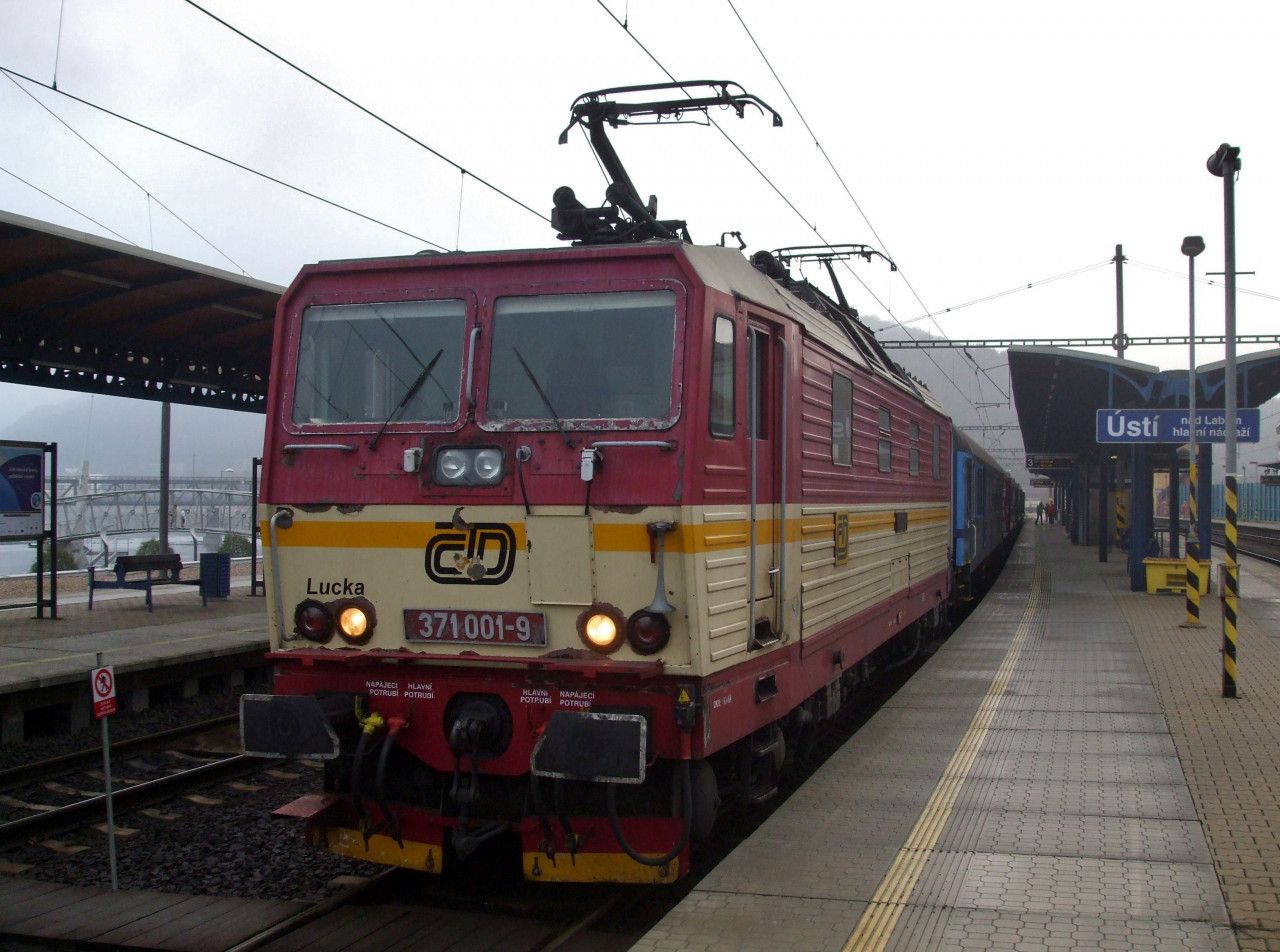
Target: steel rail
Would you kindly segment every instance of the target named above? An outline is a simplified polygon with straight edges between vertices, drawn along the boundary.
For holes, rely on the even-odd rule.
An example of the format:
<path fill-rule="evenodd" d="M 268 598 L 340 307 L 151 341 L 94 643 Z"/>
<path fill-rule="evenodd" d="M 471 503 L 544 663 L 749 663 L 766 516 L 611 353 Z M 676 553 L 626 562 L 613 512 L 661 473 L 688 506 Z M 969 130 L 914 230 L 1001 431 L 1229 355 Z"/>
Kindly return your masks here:
<path fill-rule="evenodd" d="M 82 769 L 98 769 L 101 765 L 102 752 L 100 746 L 0 770 L 0 791 L 5 791 Z M 193 724 L 165 730 L 111 744 L 110 750 L 113 757 L 154 748 L 186 735 L 192 735 L 237 722 L 239 718 L 239 713 L 232 713 Z"/>
<path fill-rule="evenodd" d="M 192 787 L 216 782 L 255 771 L 279 761 L 242 754 L 237 754 L 219 761 L 114 791 L 112 797 L 116 815 L 138 809 L 166 800 Z M 72 829 L 106 811 L 106 797 L 105 793 L 49 811 L 25 817 L 0 825 L 0 849 L 9 848 L 33 838 L 51 836 Z"/>
<path fill-rule="evenodd" d="M 1259 528 L 1254 526 L 1239 526 L 1237 530 L 1237 553 L 1280 566 L 1280 526 L 1274 529 Z M 1222 523 L 1214 520 L 1212 532 L 1212 543 L 1220 548 L 1224 547 L 1225 537 Z"/>

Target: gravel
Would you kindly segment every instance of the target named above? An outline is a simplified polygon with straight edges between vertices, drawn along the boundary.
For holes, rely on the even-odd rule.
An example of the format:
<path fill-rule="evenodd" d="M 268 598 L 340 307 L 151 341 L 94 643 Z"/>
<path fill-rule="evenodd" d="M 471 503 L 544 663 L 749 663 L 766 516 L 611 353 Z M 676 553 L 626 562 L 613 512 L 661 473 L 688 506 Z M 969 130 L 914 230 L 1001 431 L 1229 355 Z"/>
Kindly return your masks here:
<path fill-rule="evenodd" d="M 241 688 L 204 693 L 194 698 L 177 702 L 157 704 L 137 712 L 122 708 L 110 718 L 109 733 L 113 743 L 238 712 L 240 692 L 254 693 L 269 690 L 266 686 L 254 685 Z M 65 732 L 54 735 L 30 737 L 22 742 L 0 746 L 0 769 L 6 769 L 68 753 L 101 748 L 101 727 L 96 720 L 90 725 L 74 732 Z"/>
<path fill-rule="evenodd" d="M 272 817 L 272 809 L 321 788 L 321 771 L 310 762 L 289 762 L 249 776 L 234 784 L 220 783 L 200 793 L 214 803 L 197 803 L 183 797 L 169 801 L 150 812 L 117 816 L 118 883 L 122 889 L 146 889 L 172 893 L 291 900 L 319 900 L 332 892 L 339 877 L 372 875 L 383 867 L 329 854 L 307 843 L 303 822 Z M 32 843 L 0 853 L 0 864 L 14 864 L 25 877 L 84 886 L 110 886 L 107 838 L 99 829 L 85 828 L 52 841 Z M 113 741 L 205 720 L 238 710 L 238 689 L 113 716 L 110 727 Z M 99 727 L 63 736 L 34 739 L 0 748 L 0 766 L 12 766 L 100 745 Z"/>

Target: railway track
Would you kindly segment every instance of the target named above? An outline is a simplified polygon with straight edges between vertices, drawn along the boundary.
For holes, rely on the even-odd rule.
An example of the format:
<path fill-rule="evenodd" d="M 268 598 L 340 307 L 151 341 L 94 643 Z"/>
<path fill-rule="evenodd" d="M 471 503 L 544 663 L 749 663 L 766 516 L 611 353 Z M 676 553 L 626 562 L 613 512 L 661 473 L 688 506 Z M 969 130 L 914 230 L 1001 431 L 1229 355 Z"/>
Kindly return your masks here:
<path fill-rule="evenodd" d="M 272 762 L 259 757 L 238 754 L 143 782 L 122 787 L 112 793 L 113 807 L 117 816 L 156 804 L 207 785 L 229 780 L 272 766 Z M 50 809 L 46 809 L 0 824 L 0 850 L 15 846 L 31 839 L 56 835 L 78 827 L 105 815 L 106 793 Z"/>
<path fill-rule="evenodd" d="M 1274 528 L 1255 524 L 1237 525 L 1237 551 L 1242 554 L 1280 566 L 1280 525 Z M 1221 547 L 1225 546 L 1224 522 L 1214 521 L 1212 535 L 1214 545 Z"/>
<path fill-rule="evenodd" d="M 79 771 L 98 768 L 102 762 L 102 752 L 99 746 L 0 770 L 0 793 Z M 176 742 L 195 737 L 206 732 L 238 723 L 238 712 L 113 743 L 110 748 L 113 762 L 128 756 L 168 746 L 174 746 Z"/>

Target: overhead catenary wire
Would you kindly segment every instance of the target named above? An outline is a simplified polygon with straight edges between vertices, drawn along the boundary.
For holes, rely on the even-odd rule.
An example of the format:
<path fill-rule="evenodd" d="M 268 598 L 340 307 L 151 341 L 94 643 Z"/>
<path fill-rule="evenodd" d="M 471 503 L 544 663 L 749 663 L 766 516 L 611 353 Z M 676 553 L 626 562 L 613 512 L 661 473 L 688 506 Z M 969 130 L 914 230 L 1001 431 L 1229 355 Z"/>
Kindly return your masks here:
<path fill-rule="evenodd" d="M 549 224 L 549 217 L 536 210 L 493 183 L 469 170 L 420 139 L 353 99 L 251 36 L 211 12 L 192 0 L 184 0 L 187 4 L 269 55 L 368 116 L 462 173 L 471 177 L 481 184 Z"/>
<path fill-rule="evenodd" d="M 1186 271 L 1179 271 L 1127 258 L 1127 263 L 1138 268 L 1174 277 L 1182 282 L 1186 282 L 1188 276 Z M 1268 300 L 1280 302 L 1280 295 L 1242 288 L 1237 283 L 1235 292 L 1262 298 Z M 1222 287 L 1221 283 L 1206 277 L 1199 276 L 1195 279 L 1197 284 L 1214 287 Z"/>
<path fill-rule="evenodd" d="M 423 242 L 440 251 L 451 250 L 444 245 L 327 198 L 213 151 L 76 95 L 70 93 L 8 67 L 0 65 L 0 72 L 40 87 L 179 145 L 344 212 L 417 241 Z"/>
<path fill-rule="evenodd" d="M 899 274 L 903 281 L 923 310 L 928 310 L 901 267 L 893 257 L 891 250 L 878 232 L 849 187 L 844 177 L 837 168 L 775 69 L 747 24 L 731 0 L 725 0 L 768 69 L 814 141 L 815 145 L 845 193 L 865 223 L 885 255 L 894 260 Z M 939 332 L 947 336 L 935 319 L 934 323 L 938 328 Z"/>
<path fill-rule="evenodd" d="M 816 146 L 847 196 L 875 238 L 885 256 L 894 261 L 891 250 L 880 236 L 812 128 L 747 24 L 731 0 L 725 0 L 768 69 L 814 141 Z M 846 270 L 851 273 L 909 338 L 914 339 L 905 325 L 893 312 L 862 280 L 847 262 L 842 262 Z M 905 270 L 895 261 L 895 267 L 904 283 L 924 312 L 929 311 L 907 276 Z M 933 364 L 966 399 L 968 398 L 953 379 L 948 376 L 938 363 L 930 358 Z M 947 337 L 946 332 L 932 315 L 926 314 L 943 337 Z M 979 413 L 982 409 L 973 400 L 968 401 Z M 999 389 L 994 380 L 984 371 L 991 383 Z M 811 229 L 821 237 L 816 227 L 810 225 Z"/>
<path fill-rule="evenodd" d="M 207 245 L 243 274 L 249 274 L 244 268 L 189 222 L 163 202 L 62 117 L 43 102 L 30 90 L 24 87 L 12 76 L 6 74 L 5 78 L 16 88 L 30 99 L 142 192 L 148 200 L 148 213 L 149 231 L 151 215 L 150 204 L 153 201 L 167 212 Z"/>
<path fill-rule="evenodd" d="M 805 224 L 825 244 L 832 244 L 811 221 L 713 118 L 709 122 L 774 192 Z M 628 25 L 617 17 L 602 0 L 596 0 L 597 4 L 671 81 L 676 81 L 674 76 L 630 29 Z M 871 297 L 904 332 L 911 336 L 910 330 L 904 326 L 892 311 L 853 269 L 846 262 L 842 262 L 847 270 Z M 925 355 L 962 398 L 981 414 L 981 409 L 975 406 L 972 400 L 951 375 L 946 372 L 929 353 Z"/>
<path fill-rule="evenodd" d="M 951 313 L 969 307 L 985 303 L 1013 294 L 1083 274 L 1100 268 L 1112 266 L 1113 262 L 1112 258 L 1045 278 L 1024 283 L 1005 290 L 986 295 L 982 297 L 914 318 L 909 319 L 904 323 L 912 323 L 932 317 L 938 314 Z"/>
<path fill-rule="evenodd" d="M 132 240 L 100 222 L 81 210 L 65 202 L 7 168 L 0 165 L 0 170 L 24 185 L 109 233 L 122 241 L 135 247 L 141 247 L 138 242 Z"/>

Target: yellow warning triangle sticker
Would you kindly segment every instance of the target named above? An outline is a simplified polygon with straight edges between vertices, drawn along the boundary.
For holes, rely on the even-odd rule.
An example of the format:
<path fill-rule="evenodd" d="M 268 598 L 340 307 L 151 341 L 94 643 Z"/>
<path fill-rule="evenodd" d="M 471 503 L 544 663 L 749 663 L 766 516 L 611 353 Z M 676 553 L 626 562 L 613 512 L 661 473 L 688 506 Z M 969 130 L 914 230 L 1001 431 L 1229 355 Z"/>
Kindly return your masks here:
<path fill-rule="evenodd" d="M 690 703 L 690 696 L 687 688 L 681 687 L 678 694 L 677 702 L 680 704 L 686 704 Z"/>

